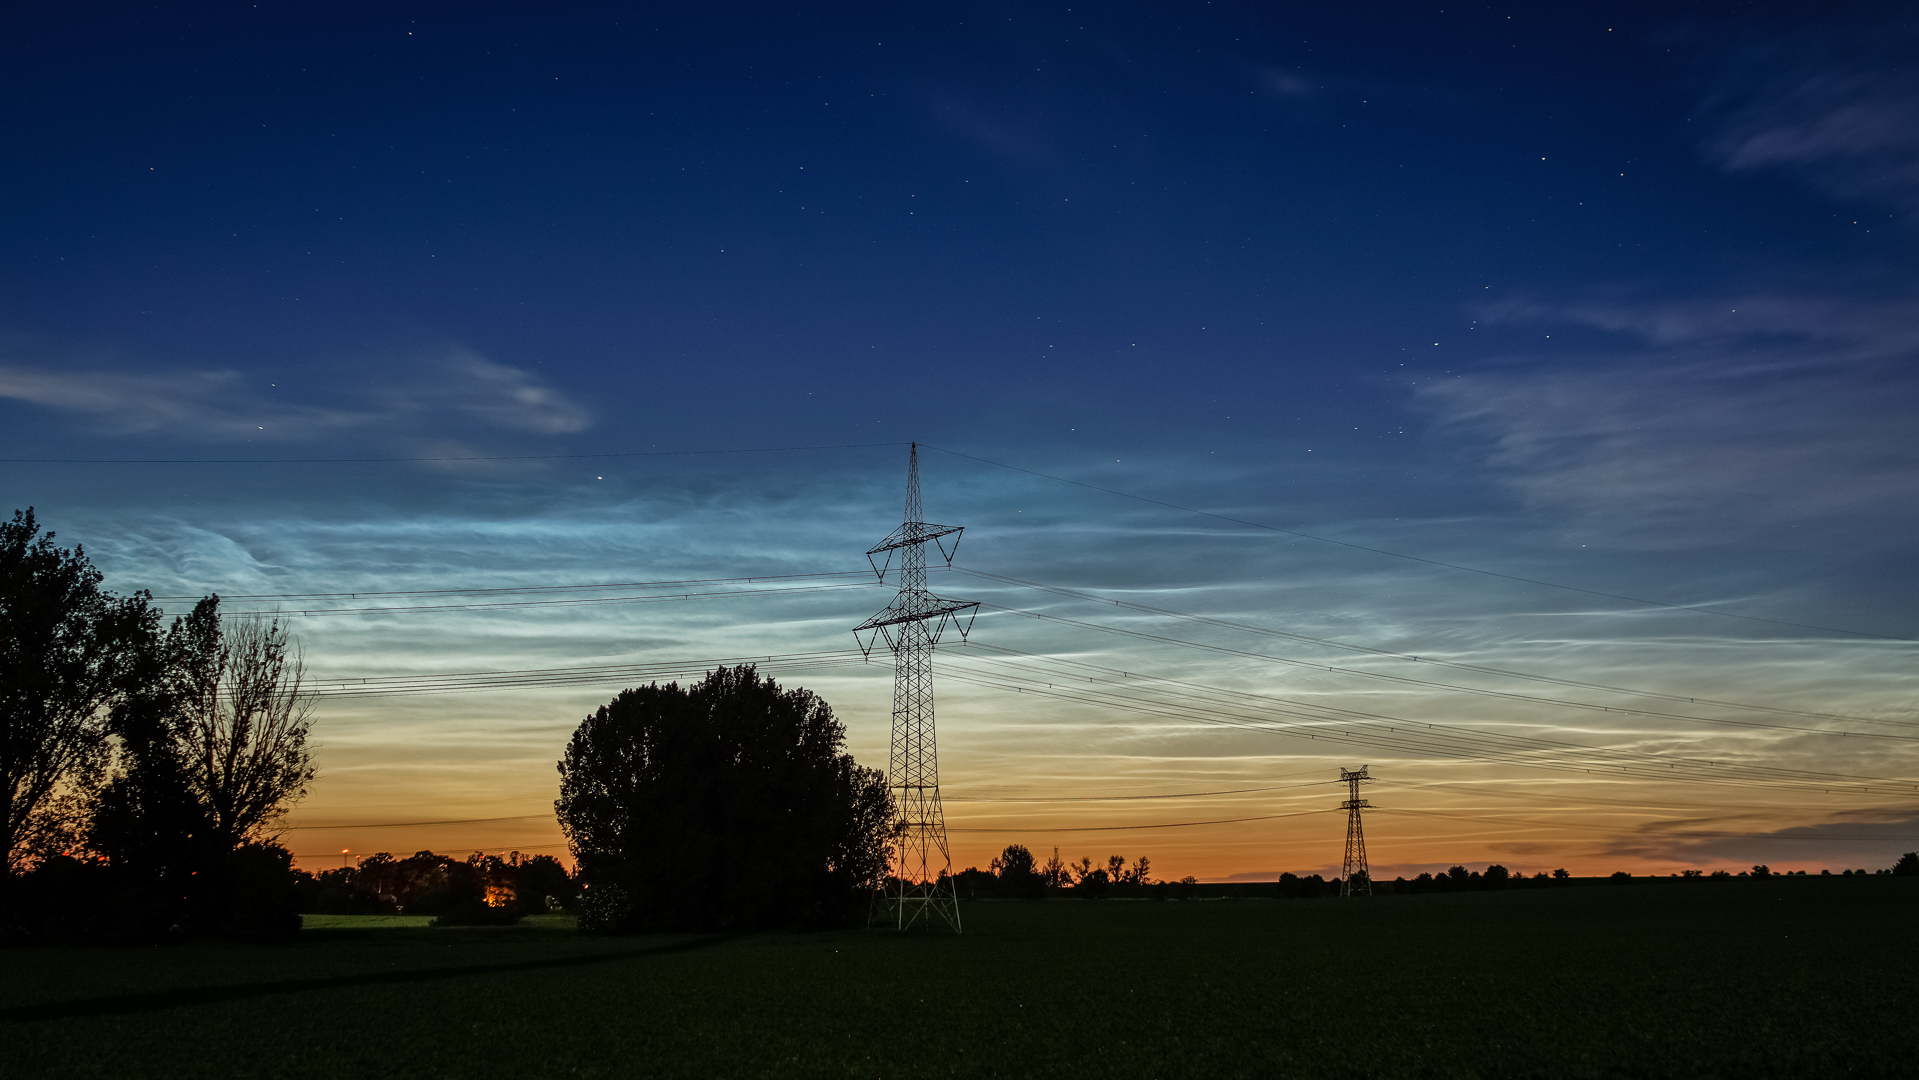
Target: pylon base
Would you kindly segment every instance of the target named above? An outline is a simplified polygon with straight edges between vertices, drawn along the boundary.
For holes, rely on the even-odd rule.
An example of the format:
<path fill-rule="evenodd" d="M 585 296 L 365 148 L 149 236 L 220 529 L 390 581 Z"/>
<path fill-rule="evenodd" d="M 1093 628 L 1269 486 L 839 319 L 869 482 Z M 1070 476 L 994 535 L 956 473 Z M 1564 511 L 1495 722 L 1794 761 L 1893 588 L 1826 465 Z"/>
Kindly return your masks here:
<path fill-rule="evenodd" d="M 890 883 L 875 899 L 870 920 L 873 924 L 899 930 L 950 931 L 958 935 L 962 929 L 954 884 L 949 880 L 944 883 Z"/>

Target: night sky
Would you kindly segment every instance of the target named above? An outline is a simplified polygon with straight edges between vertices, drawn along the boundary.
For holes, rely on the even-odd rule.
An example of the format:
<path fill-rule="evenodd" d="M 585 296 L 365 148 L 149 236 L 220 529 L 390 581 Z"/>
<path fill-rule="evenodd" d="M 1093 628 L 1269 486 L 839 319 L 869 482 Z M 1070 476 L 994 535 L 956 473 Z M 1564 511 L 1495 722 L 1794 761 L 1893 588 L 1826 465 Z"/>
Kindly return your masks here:
<path fill-rule="evenodd" d="M 283 840 L 308 864 L 383 849 L 560 851 L 553 764 L 578 720 L 647 668 L 684 680 L 723 658 L 836 653 L 767 670 L 832 701 L 862 762 L 884 766 L 891 668 L 836 655 L 890 592 L 870 578 L 791 577 L 780 594 L 637 603 L 636 597 L 771 588 L 765 581 L 616 590 L 634 583 L 850 572 L 899 521 L 909 439 L 920 442 L 927 518 L 968 527 L 958 561 L 932 587 L 987 604 L 967 643 L 939 656 L 941 767 L 957 866 L 981 865 L 1012 840 L 1065 857 L 1148 854 L 1159 877 L 1337 872 L 1344 834 L 1336 769 L 1370 764 L 1376 875 L 1499 861 L 1519 871 L 1883 867 L 1918 844 L 1919 432 L 1919 23 L 1907 5 L 1490 6 L 1154 5 L 436 6 L 428 4 L 23 6 L 0 39 L 0 491 L 96 560 L 117 592 L 150 589 L 172 613 L 207 591 L 289 619 L 318 687 L 319 779 Z M 409 694 L 346 695 L 354 680 L 587 667 L 614 669 L 476 689 L 428 679 Z"/>

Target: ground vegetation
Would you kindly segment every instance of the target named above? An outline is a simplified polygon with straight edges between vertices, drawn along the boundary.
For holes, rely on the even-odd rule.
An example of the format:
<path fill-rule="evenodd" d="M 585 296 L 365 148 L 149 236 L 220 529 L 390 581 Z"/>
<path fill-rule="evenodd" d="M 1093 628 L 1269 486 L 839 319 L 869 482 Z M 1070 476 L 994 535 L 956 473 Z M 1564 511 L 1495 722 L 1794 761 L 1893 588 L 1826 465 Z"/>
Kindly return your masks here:
<path fill-rule="evenodd" d="M 560 916 L 534 916 L 509 929 L 428 927 L 426 916 L 322 916 L 291 945 L 258 950 L 199 944 L 159 950 L 35 949 L 0 952 L 0 1020 L 13 1036 L 9 1068 L 34 1077 L 274 1075 L 278 1077 L 528 1075 L 646 1076 L 1313 1077 L 1819 1077 L 1912 1075 L 1909 1005 L 1919 994 L 1919 886 L 1908 876 L 1736 878 L 1717 887 L 1638 877 L 1629 889 L 1581 880 L 1562 887 L 1297 902 L 1210 899 L 1187 903 L 966 903 L 962 937 L 851 930 L 811 934 L 608 936 L 570 934 Z M 1123 958 L 1128 977 L 1089 985 L 1086 958 Z"/>

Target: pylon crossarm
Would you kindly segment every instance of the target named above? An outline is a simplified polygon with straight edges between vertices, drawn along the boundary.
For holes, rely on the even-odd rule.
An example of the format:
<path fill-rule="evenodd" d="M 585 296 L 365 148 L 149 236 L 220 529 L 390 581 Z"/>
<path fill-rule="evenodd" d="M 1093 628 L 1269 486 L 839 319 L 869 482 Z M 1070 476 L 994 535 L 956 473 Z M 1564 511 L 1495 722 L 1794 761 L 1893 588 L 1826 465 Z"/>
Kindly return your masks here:
<path fill-rule="evenodd" d="M 969 609 L 977 609 L 979 603 L 938 597 L 924 593 L 925 602 L 907 607 L 900 606 L 898 601 L 872 616 L 854 629 L 855 634 L 865 630 L 936 619 Z"/>
<path fill-rule="evenodd" d="M 949 568 L 956 555 L 958 546 L 962 536 L 963 526 L 951 533 L 953 543 L 950 548 L 944 543 L 943 534 L 934 537 L 934 541 Z"/>
<path fill-rule="evenodd" d="M 906 522 L 878 544 L 868 550 L 866 554 L 870 558 L 874 555 L 934 540 L 944 554 L 945 546 L 938 543 L 941 538 L 963 532 L 964 526 L 947 526 L 921 522 Z"/>

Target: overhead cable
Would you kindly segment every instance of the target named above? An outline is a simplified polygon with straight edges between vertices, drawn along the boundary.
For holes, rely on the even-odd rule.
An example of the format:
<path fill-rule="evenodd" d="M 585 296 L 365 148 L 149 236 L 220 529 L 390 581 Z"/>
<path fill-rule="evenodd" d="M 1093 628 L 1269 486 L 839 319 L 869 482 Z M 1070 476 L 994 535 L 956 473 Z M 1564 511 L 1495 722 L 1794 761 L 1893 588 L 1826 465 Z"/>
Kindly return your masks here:
<path fill-rule="evenodd" d="M 34 458 L 0 458 L 0 463 L 25 464 L 311 464 L 571 460 L 588 460 L 794 452 L 820 450 L 898 446 L 907 443 L 895 441 L 851 444 L 830 444 L 803 446 L 706 450 L 566 454 L 430 456 L 384 457 L 172 459 Z"/>
<path fill-rule="evenodd" d="M 373 591 L 241 594 L 220 594 L 223 601 L 250 600 L 316 601 L 454 595 L 484 595 L 508 593 L 541 593 L 663 588 L 828 578 L 868 577 L 869 570 L 758 575 L 697 579 L 674 579 L 654 581 L 597 583 L 561 585 L 505 586 L 442 589 L 420 589 Z M 199 595 L 160 595 L 149 597 L 154 600 L 199 600 Z"/>
<path fill-rule="evenodd" d="M 313 617 L 344 615 L 390 615 L 482 610 L 625 605 L 819 592 L 873 588 L 873 582 L 854 581 L 834 584 L 615 597 L 492 602 L 461 604 L 233 611 L 222 614 L 236 616 Z"/>
<path fill-rule="evenodd" d="M 948 667 L 948 677 L 1027 692 L 1169 716 L 1173 718 L 1259 729 L 1311 739 L 1354 743 L 1395 750 L 1492 761 L 1565 772 L 1607 774 L 1743 786 L 1759 782 L 1775 786 L 1843 788 L 1905 794 L 1919 787 L 1912 780 L 1837 774 L 1705 760 L 1676 760 L 1525 736 L 1497 734 L 1196 684 L 1146 676 L 1146 680 L 1254 701 L 1261 716 L 1223 710 L 1217 702 L 1194 706 L 1140 698 L 1137 686 L 1125 692 L 1076 685 L 1082 680 L 1095 685 L 1103 680 L 1085 675 L 1053 684 L 1014 671 L 1011 676 L 1028 684 L 1021 686 Z M 1056 658 L 1034 658 L 1129 678 L 1132 673 Z M 1586 754 L 1585 761 L 1541 761 L 1540 754 Z M 1308 721 L 1307 725 L 1276 721 L 1265 715 L 1275 713 Z M 999 647 L 970 645 L 965 648 L 1010 652 Z M 1008 662 L 978 657 L 999 668 Z M 1352 724 L 1373 725 L 1353 729 Z"/>
<path fill-rule="evenodd" d="M 921 443 L 931 449 L 990 465 L 1124 498 L 1272 532 L 1430 565 L 1496 578 L 1676 611 L 1687 611 L 1746 621 L 1886 640 L 1912 642 L 1913 638 L 1740 614 L 1696 605 L 1678 604 L 1597 590 L 1459 564 L 1331 538 L 1186 506 L 1020 467 L 956 451 Z"/>
<path fill-rule="evenodd" d="M 1299 641 L 1359 653 L 1497 676 L 1633 696 L 1818 719 L 1904 725 L 1897 721 L 1842 714 L 1815 712 L 1588 682 L 1547 675 L 1448 660 L 1428 655 L 1417 655 L 1218 618 L 1136 603 L 963 567 L 954 566 L 952 572 L 1102 604 L 1239 631 Z M 1430 684 L 1455 689 L 1451 684 Z"/>
<path fill-rule="evenodd" d="M 1839 737 L 1919 742 L 1919 736 L 1872 732 L 1844 732 L 1743 720 L 1661 712 L 1621 706 L 1602 705 L 1417 679 L 1359 668 L 1351 668 L 1249 651 L 1112 626 L 980 601 L 980 608 L 1009 614 L 1199 650 L 1215 652 L 1348 676 L 1378 680 L 1585 711 L 1684 720 L 1702 723 Z"/>
<path fill-rule="evenodd" d="M 1041 827 L 1029 826 L 948 828 L 948 832 L 1019 833 L 1093 832 L 1098 831 L 1124 831 L 1181 828 L 1282 819 L 1338 812 L 1338 808 L 1326 809 L 1283 814 L 1200 821 L 1113 826 L 1059 827 Z"/>

